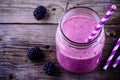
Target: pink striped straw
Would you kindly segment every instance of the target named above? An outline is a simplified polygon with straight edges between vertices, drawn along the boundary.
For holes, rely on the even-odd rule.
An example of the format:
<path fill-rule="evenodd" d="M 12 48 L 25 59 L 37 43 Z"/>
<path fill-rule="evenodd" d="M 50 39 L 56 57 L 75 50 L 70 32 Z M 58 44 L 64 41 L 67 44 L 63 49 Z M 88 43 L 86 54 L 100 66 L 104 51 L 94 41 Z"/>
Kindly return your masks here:
<path fill-rule="evenodd" d="M 120 55 L 119 55 L 112 66 L 114 67 L 112 68 L 116 68 L 117 64 L 118 65 L 120 61 Z"/>
<path fill-rule="evenodd" d="M 100 21 L 97 26 L 96 25 L 94 30 L 90 35 L 87 40 L 87 42 L 91 41 L 96 35 L 99 31 L 101 28 L 110 17 L 116 9 L 116 5 L 112 5 L 103 17 Z"/>
<path fill-rule="evenodd" d="M 104 70 L 108 70 L 107 69 L 111 61 L 115 54 L 117 50 L 120 45 L 120 37 L 117 42 L 110 55 L 104 67 L 103 68 Z"/>

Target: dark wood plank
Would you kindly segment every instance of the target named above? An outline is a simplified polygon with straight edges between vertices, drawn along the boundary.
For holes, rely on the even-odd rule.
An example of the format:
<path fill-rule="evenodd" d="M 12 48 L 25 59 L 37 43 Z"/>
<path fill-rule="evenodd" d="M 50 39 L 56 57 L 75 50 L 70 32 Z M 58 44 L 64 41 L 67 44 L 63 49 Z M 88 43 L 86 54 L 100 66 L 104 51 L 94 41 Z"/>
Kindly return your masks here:
<path fill-rule="evenodd" d="M 80 1 L 76 0 L 74 1 L 70 0 L 69 2 L 68 9 L 73 7 L 77 7 L 84 6 L 89 7 L 96 11 L 97 13 L 98 11 L 98 13 L 102 18 L 103 16 L 107 11 L 112 4 L 115 4 L 117 7 L 117 9 L 115 13 L 113 14 L 112 15 L 110 19 L 108 20 L 106 24 L 119 24 L 120 20 L 119 21 L 120 15 L 119 17 L 120 7 L 120 1 L 118 0 L 113 0 L 115 1 L 111 0 L 104 0 L 106 1 L 100 0 L 91 0 L 87 1 L 81 0 Z"/>
<path fill-rule="evenodd" d="M 47 44 L 50 45 L 54 45 L 55 41 L 54 43 L 56 28 L 57 30 L 57 25 L 4 25 L 0 24 L 0 36 L 2 40 L 3 38 L 3 40 L 7 46 L 8 45 L 10 44 L 9 42 L 12 42 L 10 43 L 12 44 L 21 45 L 23 45 L 20 43 L 26 44 L 24 43 L 29 43 L 34 44 L 32 43 L 37 44 L 45 44 L 43 45 Z M 38 43 L 39 42 L 41 43 Z"/>
<path fill-rule="evenodd" d="M 0 62 L 0 67 L 2 71 L 1 70 L 0 75 L 4 74 L 5 79 L 6 78 L 10 76 L 11 74 L 16 77 L 15 78 L 15 79 L 30 80 L 38 79 L 49 80 L 53 80 L 58 78 L 58 80 L 64 80 L 62 79 L 67 80 L 69 79 L 74 80 L 87 80 L 89 77 L 89 80 L 99 80 L 103 79 L 101 80 L 114 79 L 119 80 L 119 72 L 120 74 L 119 70 L 120 70 L 119 68 L 113 69 L 111 67 L 111 69 L 107 71 L 103 71 L 101 68 L 103 67 L 103 64 L 105 60 L 102 60 L 101 65 L 94 71 L 90 73 L 86 74 L 74 74 L 67 72 L 61 68 L 58 64 L 58 63 L 54 65 L 58 65 L 58 66 L 60 69 L 60 74 L 59 72 L 58 76 L 50 76 L 46 75 L 42 69 L 44 61 L 43 62 L 35 63 L 32 62 L 28 60 L 25 56 L 25 53 L 27 52 L 6 52 L 4 56 L 4 57 L 0 55 L 0 56 L 4 58 L 0 58 L 2 59 L 2 62 Z M 9 54 L 13 54 L 24 55 L 22 56 L 17 57 L 12 55 L 11 55 Z M 50 59 L 52 59 L 47 56 L 46 57 Z M 51 54 L 53 54 L 52 52 Z M 114 74 L 116 75 L 113 75 Z"/>
<path fill-rule="evenodd" d="M 108 24 L 119 24 L 120 20 L 119 21 L 120 15 L 119 17 L 120 7 L 120 1 L 118 0 L 113 0 L 115 1 L 109 0 L 105 0 L 107 1 L 101 0 L 91 0 L 87 1 L 81 0 L 80 1 L 76 0 L 75 1 L 71 0 L 56 0 L 52 1 L 44 0 L 45 1 L 41 0 L 34 0 L 36 1 L 30 0 L 19 0 L 21 1 L 15 0 L 0 0 L 0 23 L 56 23 L 54 24 L 58 23 L 58 22 L 65 12 L 66 10 L 67 9 L 78 6 L 84 6 L 89 7 L 93 9 L 99 13 L 101 17 L 102 17 L 107 10 L 108 10 L 109 6 L 111 6 L 111 4 L 116 4 L 118 8 L 107 23 Z M 49 15 L 43 20 L 37 21 L 34 19 L 33 15 L 33 11 L 36 6 L 38 6 L 39 5 L 43 5 L 47 8 L 48 12 Z"/>
<path fill-rule="evenodd" d="M 67 0 L 59 0 L 61 1 L 57 0 L 52 1 L 48 0 L 50 1 L 46 0 L 19 0 L 21 1 L 15 0 L 0 0 L 0 23 L 57 23 L 57 22 L 63 13 L 64 13 L 66 8 Z M 40 21 L 35 20 L 33 15 L 34 7 L 35 9 L 38 5 L 42 5 L 46 7 L 47 9 L 48 14 L 44 20 L 40 20 Z"/>
<path fill-rule="evenodd" d="M 11 25 L 13 24 L 0 24 L 0 41 L 1 47 L 5 45 L 9 47 L 10 46 L 14 45 L 15 46 L 28 46 L 32 44 L 33 45 L 43 45 L 41 44 L 48 45 L 54 45 L 55 43 L 55 33 L 58 25 L 33 25 L 35 24 L 31 25 L 33 24 L 29 25 L 30 24 L 26 25 L 22 24 L 21 25 L 17 24 Z M 119 36 L 120 32 L 120 25 L 105 25 L 105 32 L 108 31 L 112 33 L 112 32 L 116 32 L 116 36 L 112 36 L 106 35 L 107 37 L 106 36 L 106 40 L 107 42 L 105 43 L 110 45 L 114 43 L 111 42 L 115 42 Z"/>
<path fill-rule="evenodd" d="M 27 25 L 21 24 L 0 24 L 0 79 L 3 80 L 7 80 L 11 79 L 16 80 L 94 80 L 108 80 L 110 79 L 119 80 L 120 78 L 119 76 L 120 70 L 119 64 L 118 67 L 115 69 L 114 69 L 110 66 L 108 70 L 107 71 L 103 71 L 102 68 L 110 53 L 115 43 L 119 36 L 120 29 L 120 25 L 105 25 L 105 30 L 114 31 L 118 30 L 118 32 L 117 36 L 107 36 L 106 34 L 106 40 L 105 47 L 104 47 L 102 60 L 98 68 L 92 72 L 85 74 L 76 74 L 70 73 L 64 70 L 58 63 L 56 58 L 55 47 L 55 32 L 57 28 L 57 25 L 33 25 L 25 24 Z M 26 56 L 26 52 L 29 47 L 36 46 L 36 45 L 39 46 L 45 55 L 47 57 L 43 60 L 38 62 L 31 62 Z M 50 60 L 60 69 L 60 73 L 56 76 L 50 76 L 46 75 L 42 69 L 43 65 L 46 60 Z M 117 54 L 113 60 L 114 62 L 115 58 L 118 56 L 118 52 Z M 118 51 L 119 53 L 119 50 Z"/>

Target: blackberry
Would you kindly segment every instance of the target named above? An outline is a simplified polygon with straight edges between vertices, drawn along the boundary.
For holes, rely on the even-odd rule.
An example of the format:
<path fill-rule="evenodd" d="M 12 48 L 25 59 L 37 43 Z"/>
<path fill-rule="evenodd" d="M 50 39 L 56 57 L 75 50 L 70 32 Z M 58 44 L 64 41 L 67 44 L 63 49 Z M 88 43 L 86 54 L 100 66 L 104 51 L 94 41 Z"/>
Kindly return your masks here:
<path fill-rule="evenodd" d="M 46 61 L 46 63 L 44 65 L 43 70 L 44 70 L 46 74 L 51 75 L 56 75 L 54 74 L 58 71 L 56 66 L 51 62 L 50 61 Z"/>
<path fill-rule="evenodd" d="M 43 19 L 46 15 L 47 11 L 45 7 L 40 5 L 39 7 L 38 5 L 37 9 L 36 7 L 33 13 L 34 16 L 36 20 L 38 20 Z"/>
<path fill-rule="evenodd" d="M 39 47 L 35 47 L 28 49 L 27 53 L 27 57 L 31 60 L 38 60 L 43 58 L 44 56 L 42 52 Z"/>

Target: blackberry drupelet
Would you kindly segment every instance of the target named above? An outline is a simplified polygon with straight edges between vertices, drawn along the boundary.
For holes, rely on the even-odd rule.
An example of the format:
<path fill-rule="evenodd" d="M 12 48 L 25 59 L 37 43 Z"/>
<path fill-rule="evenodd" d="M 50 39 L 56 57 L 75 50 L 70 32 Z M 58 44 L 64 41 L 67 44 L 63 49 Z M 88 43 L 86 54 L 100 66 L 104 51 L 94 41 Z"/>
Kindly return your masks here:
<path fill-rule="evenodd" d="M 35 47 L 28 49 L 27 53 L 27 57 L 31 60 L 38 60 L 43 58 L 44 56 L 42 52 L 39 47 Z"/>
<path fill-rule="evenodd" d="M 54 74 L 58 71 L 56 66 L 51 62 L 49 60 L 45 62 L 47 63 L 44 64 L 43 70 L 44 70 L 46 74 L 51 75 L 56 75 Z"/>
<path fill-rule="evenodd" d="M 39 7 L 38 5 L 37 9 L 36 7 L 33 13 L 34 16 L 36 20 L 38 20 L 43 19 L 46 15 L 47 11 L 45 7 L 40 5 Z"/>

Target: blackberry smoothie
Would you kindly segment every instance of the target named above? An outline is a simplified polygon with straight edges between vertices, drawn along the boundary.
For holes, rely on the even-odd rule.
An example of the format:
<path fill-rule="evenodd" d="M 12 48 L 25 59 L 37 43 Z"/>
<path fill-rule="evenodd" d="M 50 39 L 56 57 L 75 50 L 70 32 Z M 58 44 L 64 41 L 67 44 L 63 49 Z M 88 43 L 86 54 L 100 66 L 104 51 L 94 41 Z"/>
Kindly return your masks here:
<path fill-rule="evenodd" d="M 66 13 L 61 20 L 57 29 L 56 34 L 56 53 L 59 64 L 66 70 L 75 73 L 84 73 L 89 72 L 93 70 L 97 67 L 100 62 L 101 57 L 105 39 L 104 30 L 103 28 L 101 29 L 91 42 L 86 42 L 86 40 L 90 34 L 91 34 L 94 29 L 94 28 L 98 23 L 100 19 L 97 13 L 92 10 L 88 8 L 74 8 L 70 10 L 66 12 Z"/>

